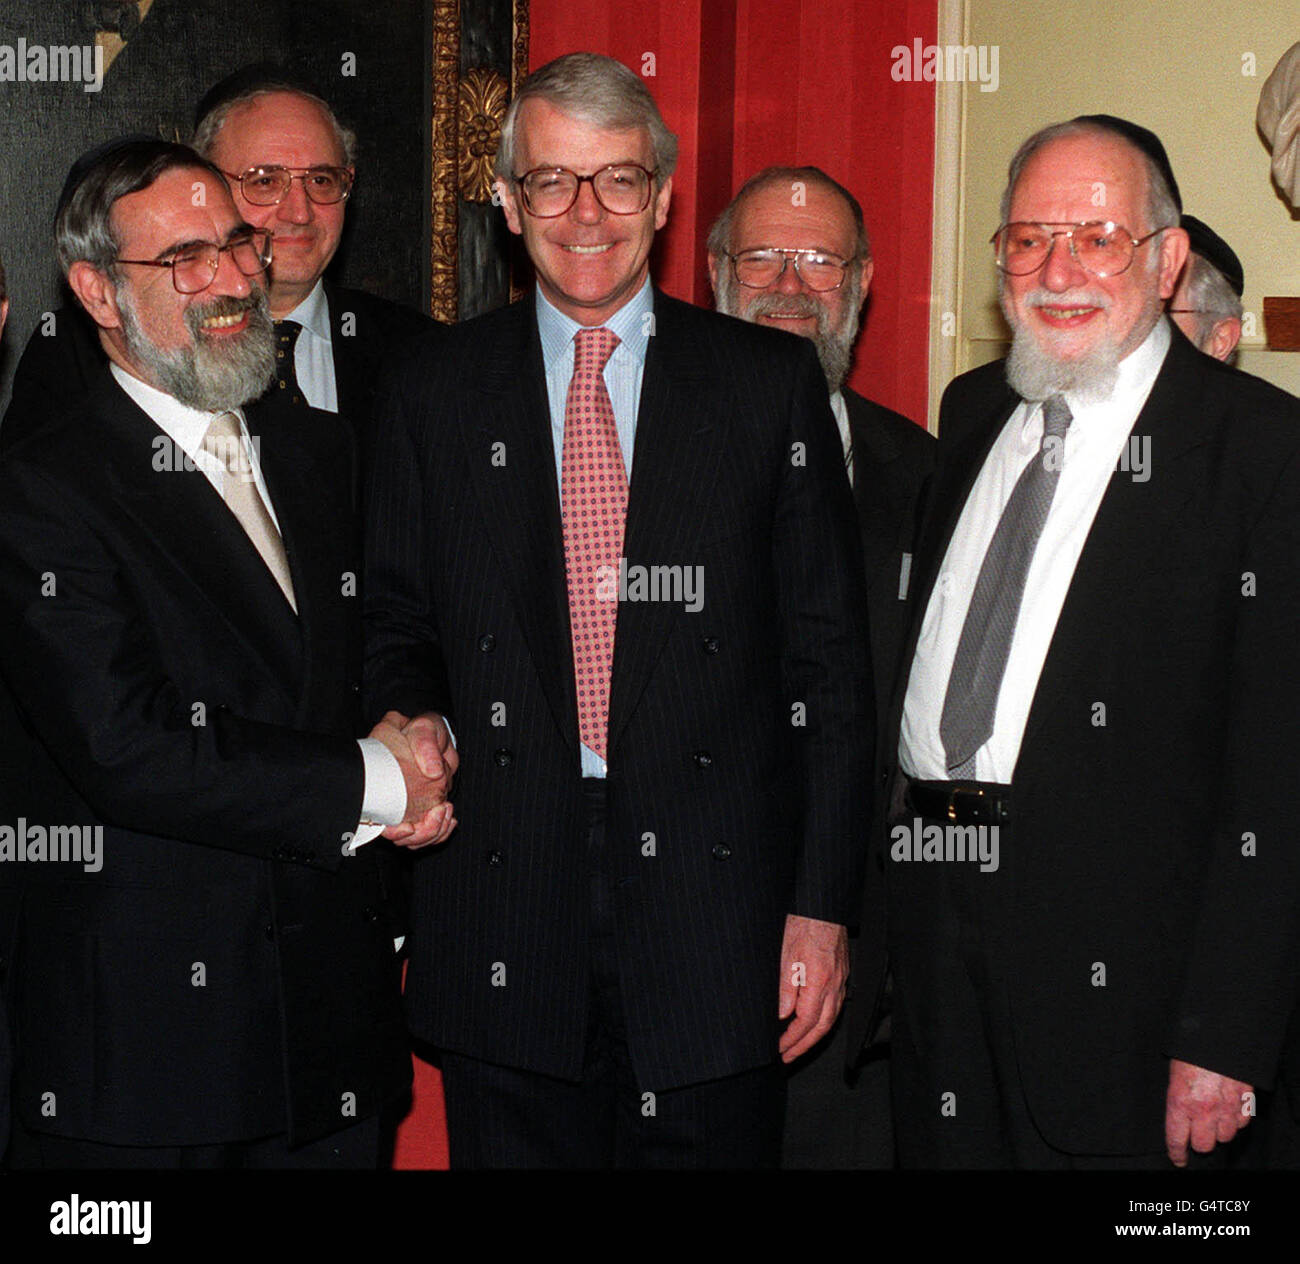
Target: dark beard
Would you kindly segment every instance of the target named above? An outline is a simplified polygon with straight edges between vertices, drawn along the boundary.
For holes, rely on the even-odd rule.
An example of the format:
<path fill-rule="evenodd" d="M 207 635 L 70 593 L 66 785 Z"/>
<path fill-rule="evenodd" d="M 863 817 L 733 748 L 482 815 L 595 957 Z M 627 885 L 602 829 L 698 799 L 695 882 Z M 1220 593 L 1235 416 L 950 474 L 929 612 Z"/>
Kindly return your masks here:
<path fill-rule="evenodd" d="M 117 293 L 124 342 L 130 357 L 149 374 L 147 380 L 185 405 L 206 412 L 228 411 L 259 397 L 275 379 L 274 331 L 265 290 L 257 289 L 247 299 L 221 295 L 204 304 L 194 304 L 185 311 L 184 320 L 192 339 L 191 346 L 165 351 L 154 346 L 141 327 L 128 286 L 119 286 Z M 201 332 L 201 322 L 208 317 L 240 314 L 249 312 L 248 328 L 237 338 L 212 339 Z"/>

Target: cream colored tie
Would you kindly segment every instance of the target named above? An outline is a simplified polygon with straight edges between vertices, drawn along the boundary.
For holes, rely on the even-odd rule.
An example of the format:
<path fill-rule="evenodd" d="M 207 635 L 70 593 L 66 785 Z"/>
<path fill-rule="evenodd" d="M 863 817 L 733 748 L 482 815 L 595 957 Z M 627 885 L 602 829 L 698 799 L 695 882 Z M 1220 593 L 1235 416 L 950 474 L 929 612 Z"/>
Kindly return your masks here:
<path fill-rule="evenodd" d="M 239 420 L 234 413 L 224 412 L 213 419 L 202 441 L 202 449 L 220 461 L 226 472 L 223 482 L 223 499 L 247 535 L 282 590 L 292 608 L 297 610 L 292 581 L 282 538 L 257 489 L 250 461 L 244 447 Z"/>

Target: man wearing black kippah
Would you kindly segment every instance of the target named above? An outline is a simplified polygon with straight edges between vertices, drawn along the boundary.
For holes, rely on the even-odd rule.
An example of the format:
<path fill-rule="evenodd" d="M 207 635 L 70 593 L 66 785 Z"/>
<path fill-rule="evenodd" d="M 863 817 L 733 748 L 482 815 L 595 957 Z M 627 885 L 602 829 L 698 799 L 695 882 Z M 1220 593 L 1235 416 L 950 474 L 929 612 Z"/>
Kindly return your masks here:
<path fill-rule="evenodd" d="M 1185 213 L 1179 222 L 1190 238 L 1188 259 L 1167 309 L 1168 316 L 1199 350 L 1222 361 L 1232 363 L 1242 331 L 1244 272 L 1239 258 L 1228 244 L 1203 221 Z"/>
<path fill-rule="evenodd" d="M 938 463 L 915 558 L 916 612 L 884 730 L 892 811 L 867 880 L 884 886 L 894 983 L 891 1071 L 900 1162 L 918 1168 L 1154 1169 L 1222 1161 L 1277 1077 L 1300 955 L 1300 853 L 1291 843 L 1294 750 L 1300 745 L 1300 678 L 1287 668 L 1300 632 L 1300 404 L 1288 394 L 1199 354 L 1163 315 L 1187 255 L 1188 238 L 1162 146 L 1145 128 L 1095 115 L 1047 127 L 1030 137 L 1013 157 L 994 244 L 1002 307 L 1014 335 L 1009 358 L 958 377 L 942 399 Z"/>

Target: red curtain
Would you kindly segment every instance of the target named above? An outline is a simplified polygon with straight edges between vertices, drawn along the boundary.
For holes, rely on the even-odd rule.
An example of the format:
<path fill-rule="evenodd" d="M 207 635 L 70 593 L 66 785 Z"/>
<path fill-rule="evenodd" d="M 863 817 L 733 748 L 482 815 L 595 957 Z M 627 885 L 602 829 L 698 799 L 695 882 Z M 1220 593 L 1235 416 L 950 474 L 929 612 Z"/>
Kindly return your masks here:
<path fill-rule="evenodd" d="M 894 46 L 936 42 L 938 0 L 535 0 L 530 0 L 530 63 L 534 68 L 568 51 L 595 51 L 615 57 L 642 75 L 681 146 L 669 224 L 656 240 L 652 274 L 667 293 L 711 306 L 704 245 L 708 227 L 746 177 L 767 165 L 818 165 L 855 193 L 864 206 L 876 264 L 871 299 L 850 382 L 854 389 L 925 424 L 927 397 L 934 130 L 934 84 L 896 82 L 890 74 Z M 416 1104 L 399 1132 L 394 1167 L 445 1168 L 447 1151 L 440 1078 L 434 1069 L 416 1059 Z"/>

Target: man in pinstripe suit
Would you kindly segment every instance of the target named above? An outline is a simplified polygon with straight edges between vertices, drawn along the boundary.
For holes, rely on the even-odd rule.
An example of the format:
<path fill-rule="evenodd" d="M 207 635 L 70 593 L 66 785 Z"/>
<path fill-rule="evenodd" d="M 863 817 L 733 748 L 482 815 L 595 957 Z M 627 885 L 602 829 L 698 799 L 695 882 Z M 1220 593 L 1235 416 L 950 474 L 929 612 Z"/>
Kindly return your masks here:
<path fill-rule="evenodd" d="M 667 220 L 676 143 L 638 77 L 609 58 L 574 53 L 541 69 L 522 87 L 503 126 L 497 184 L 511 231 L 521 234 L 539 279 L 536 296 L 404 351 L 379 412 L 368 537 L 368 706 L 414 717 L 407 729 L 434 771 L 452 727 L 459 754 L 454 836 L 418 863 L 407 1004 L 413 1031 L 442 1051 L 452 1164 L 464 1167 L 739 1167 L 775 1165 L 780 1147 L 782 1068 L 830 1029 L 848 972 L 845 928 L 859 890 L 868 814 L 872 700 L 860 543 L 823 375 L 807 341 L 685 306 L 651 288 L 647 261 L 654 234 Z"/>

